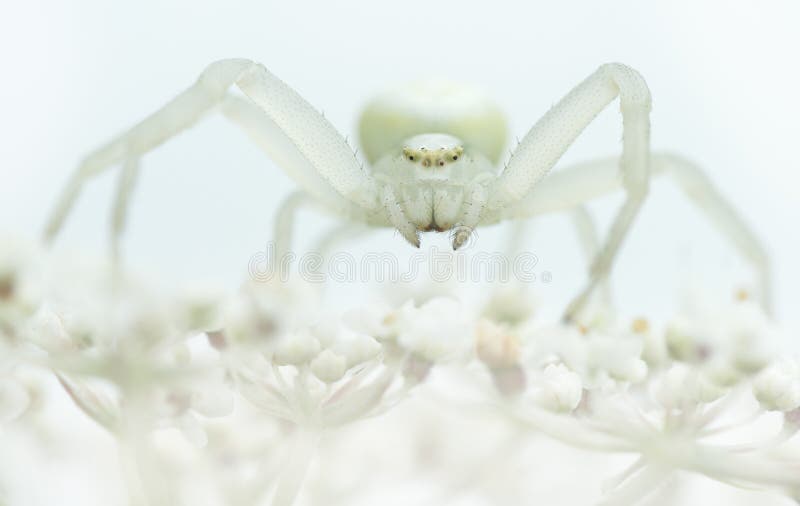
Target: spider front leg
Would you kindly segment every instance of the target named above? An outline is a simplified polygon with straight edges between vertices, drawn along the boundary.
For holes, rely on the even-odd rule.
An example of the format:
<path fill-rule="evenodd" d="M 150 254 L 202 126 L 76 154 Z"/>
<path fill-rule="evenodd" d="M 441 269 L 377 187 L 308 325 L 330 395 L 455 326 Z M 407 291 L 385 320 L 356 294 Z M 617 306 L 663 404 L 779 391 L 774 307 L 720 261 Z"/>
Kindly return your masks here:
<path fill-rule="evenodd" d="M 508 164 L 491 189 L 492 196 L 487 205 L 488 215 L 508 207 L 523 199 L 553 166 L 583 130 L 610 102 L 619 96 L 623 122 L 623 148 L 620 164 L 623 187 L 627 193 L 627 199 L 618 213 L 604 242 L 593 262 L 587 287 L 568 305 L 564 318 L 570 321 L 583 309 L 591 293 L 608 275 L 617 253 L 647 194 L 649 178 L 649 118 L 651 99 L 647 84 L 636 71 L 620 64 L 605 64 L 577 86 L 538 121 L 520 143 Z"/>
<path fill-rule="evenodd" d="M 284 257 L 291 253 L 296 216 L 298 210 L 304 207 L 311 206 L 313 201 L 307 193 L 300 191 L 295 191 L 285 198 L 279 207 L 274 220 L 274 230 L 273 237 L 274 253 L 277 260 L 281 262 Z"/>
<path fill-rule="evenodd" d="M 147 118 L 87 157 L 73 174 L 61 195 L 45 227 L 45 239 L 49 241 L 57 235 L 84 185 L 91 178 L 120 163 L 126 167 L 118 188 L 112 227 L 112 251 L 123 228 L 128 201 L 138 161 L 142 156 L 170 138 L 196 123 L 202 116 L 219 107 L 226 116 L 249 133 L 302 188 L 330 212 L 357 218 L 379 209 L 374 183 L 363 169 L 344 139 L 326 119 L 292 89 L 273 75 L 262 65 L 243 59 L 230 59 L 212 63 L 200 76 L 195 84 Z M 234 84 L 248 97 L 243 99 L 229 95 L 228 90 Z"/>
<path fill-rule="evenodd" d="M 585 205 L 576 205 L 570 208 L 563 210 L 568 216 L 576 235 L 586 262 L 591 265 L 600 247 L 600 239 L 595 221 L 593 217 Z M 532 214 L 516 215 L 505 217 L 514 220 L 509 232 L 509 236 L 505 251 L 509 258 L 524 252 L 531 235 L 534 219 Z M 601 311 L 609 309 L 612 305 L 612 295 L 610 285 L 607 278 L 599 289 L 600 293 L 598 304 Z"/>
<path fill-rule="evenodd" d="M 646 191 L 633 191 L 628 187 L 628 198 L 618 214 L 610 229 L 604 244 L 595 257 L 589 271 L 589 279 L 584 289 L 569 303 L 562 318 L 566 321 L 572 321 L 584 308 L 595 289 L 606 281 L 609 275 L 614 259 L 636 216 L 646 195 Z"/>
<path fill-rule="evenodd" d="M 757 235 L 747 224 L 732 205 L 717 189 L 713 183 L 698 166 L 682 157 L 667 153 L 654 153 L 651 157 L 652 176 L 669 176 L 695 205 L 705 214 L 712 224 L 746 260 L 752 264 L 757 276 L 756 298 L 760 300 L 766 311 L 770 312 L 772 287 L 771 268 L 768 255 Z M 619 159 L 614 156 L 569 166 L 556 172 L 545 179 L 526 197 L 504 211 L 494 219 L 522 219 L 554 212 L 572 212 L 583 207 L 586 202 L 617 190 L 620 186 L 619 175 Z"/>
<path fill-rule="evenodd" d="M 574 227 L 587 263 L 591 267 L 593 261 L 600 250 L 601 244 L 596 225 L 592 216 L 585 205 L 580 205 L 569 211 L 569 217 Z M 612 298 L 611 289 L 608 277 L 600 281 L 599 292 L 599 305 L 604 312 L 612 306 Z"/>

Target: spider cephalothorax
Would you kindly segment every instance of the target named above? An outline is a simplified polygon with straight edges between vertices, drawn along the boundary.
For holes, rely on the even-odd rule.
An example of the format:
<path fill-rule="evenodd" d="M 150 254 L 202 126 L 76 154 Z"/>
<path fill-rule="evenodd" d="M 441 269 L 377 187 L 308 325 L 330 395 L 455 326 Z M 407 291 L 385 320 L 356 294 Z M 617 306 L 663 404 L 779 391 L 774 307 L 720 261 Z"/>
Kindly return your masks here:
<path fill-rule="evenodd" d="M 402 150 L 390 152 L 381 157 L 373 164 L 372 171 L 373 177 L 384 193 L 391 192 L 397 199 L 400 213 L 390 218 L 412 244 L 419 245 L 418 232 L 434 231 L 443 232 L 465 224 L 465 219 L 474 228 L 478 218 L 474 211 L 470 212 L 472 199 L 479 192 L 480 206 L 485 200 L 485 189 L 483 185 L 494 177 L 495 168 L 483 154 L 464 147 L 463 141 L 449 134 L 436 133 L 417 135 L 404 141 Z M 456 248 L 461 244 L 453 244 Z"/>
<path fill-rule="evenodd" d="M 565 316 L 571 318 L 581 310 L 593 290 L 607 277 L 617 253 L 648 191 L 650 174 L 669 173 L 720 229 L 759 269 L 762 297 L 769 294 L 769 269 L 762 247 L 734 210 L 696 167 L 675 155 L 651 155 L 649 143 L 651 93 L 639 73 L 621 64 L 603 64 L 554 106 L 524 136 L 504 166 L 499 162 L 508 136 L 504 115 L 494 103 L 472 88 L 442 82 L 429 82 L 403 87 L 378 96 L 364 109 L 359 126 L 361 147 L 366 159 L 366 166 L 330 122 L 299 95 L 261 65 L 241 58 L 213 62 L 190 88 L 136 126 L 87 157 L 68 184 L 47 225 L 46 236 L 51 239 L 57 233 L 86 180 L 115 164 L 123 165 L 112 221 L 112 244 L 114 252 L 124 226 L 129 194 L 134 184 L 140 158 L 150 150 L 191 125 L 214 108 L 249 134 L 300 187 L 300 191 L 288 199 L 277 219 L 276 242 L 286 244 L 291 231 L 291 209 L 306 201 L 347 221 L 375 227 L 394 227 L 413 245 L 420 246 L 420 232 L 452 230 L 452 248 L 459 249 L 475 227 L 512 219 L 523 219 L 551 212 L 580 210 L 585 202 L 621 187 L 627 197 L 610 227 L 607 239 L 595 250 L 588 283 L 569 306 Z M 621 156 L 587 162 L 544 177 L 597 114 L 618 97 L 623 123 Z M 229 93 L 234 84 L 246 97 Z"/>

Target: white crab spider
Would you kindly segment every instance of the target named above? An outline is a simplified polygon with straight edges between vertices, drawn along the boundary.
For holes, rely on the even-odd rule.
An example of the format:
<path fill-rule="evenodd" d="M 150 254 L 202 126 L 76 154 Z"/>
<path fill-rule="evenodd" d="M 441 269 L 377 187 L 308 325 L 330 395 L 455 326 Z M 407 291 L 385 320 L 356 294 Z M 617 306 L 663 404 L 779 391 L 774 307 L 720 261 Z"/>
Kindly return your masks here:
<path fill-rule="evenodd" d="M 250 135 L 297 184 L 306 200 L 343 219 L 372 226 L 396 228 L 414 247 L 420 245 L 420 231 L 452 231 L 452 248 L 458 249 L 476 227 L 510 219 L 523 219 L 549 212 L 574 210 L 587 201 L 620 187 L 628 194 L 592 264 L 588 284 L 569 306 L 566 317 L 571 318 L 579 312 L 595 288 L 607 277 L 615 257 L 647 193 L 650 174 L 668 172 L 759 271 L 762 299 L 769 295 L 769 270 L 765 253 L 755 237 L 701 172 L 678 156 L 650 154 L 649 140 L 651 97 L 646 83 L 635 70 L 620 64 L 604 64 L 557 103 L 533 127 L 521 141 L 501 172 L 496 167 L 506 135 L 503 116 L 489 100 L 469 90 L 441 85 L 415 87 L 381 97 L 367 107 L 360 124 L 362 147 L 371 168 L 365 168 L 345 139 L 317 110 L 260 64 L 244 59 L 227 59 L 210 64 L 192 86 L 156 112 L 85 159 L 69 181 L 47 225 L 45 235 L 49 240 L 56 235 L 86 180 L 115 164 L 123 164 L 112 223 L 113 245 L 123 229 L 128 199 L 140 157 L 216 108 Z M 594 117 L 618 96 L 623 120 L 622 156 L 577 165 L 544 177 Z M 241 98 L 228 91 L 235 84 L 247 98 Z"/>

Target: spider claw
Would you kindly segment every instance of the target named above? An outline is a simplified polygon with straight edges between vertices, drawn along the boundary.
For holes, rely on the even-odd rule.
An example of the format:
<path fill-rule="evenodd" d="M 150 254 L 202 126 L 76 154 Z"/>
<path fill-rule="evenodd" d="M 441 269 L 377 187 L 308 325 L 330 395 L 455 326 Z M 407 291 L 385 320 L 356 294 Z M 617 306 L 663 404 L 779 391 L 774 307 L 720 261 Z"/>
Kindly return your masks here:
<path fill-rule="evenodd" d="M 463 228 L 456 231 L 453 235 L 452 246 L 454 251 L 460 248 L 467 242 L 470 237 L 472 232 L 469 230 Z"/>
<path fill-rule="evenodd" d="M 401 234 L 410 244 L 416 248 L 420 248 L 421 244 L 420 235 L 418 231 L 416 229 L 412 230 L 408 230 L 404 231 L 402 230 L 398 230 Z"/>
<path fill-rule="evenodd" d="M 419 231 L 409 222 L 407 223 L 400 223 L 395 225 L 397 232 L 410 244 L 416 248 L 419 248 L 421 244 L 420 235 Z"/>

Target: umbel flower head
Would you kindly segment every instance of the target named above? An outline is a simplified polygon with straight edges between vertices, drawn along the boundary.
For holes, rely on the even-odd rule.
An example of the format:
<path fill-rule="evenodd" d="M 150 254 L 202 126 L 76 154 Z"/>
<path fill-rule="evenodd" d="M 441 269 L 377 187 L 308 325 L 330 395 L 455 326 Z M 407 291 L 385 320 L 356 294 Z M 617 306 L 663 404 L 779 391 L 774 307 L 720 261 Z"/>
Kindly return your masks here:
<path fill-rule="evenodd" d="M 81 275 L 82 283 L 50 282 L 58 286 L 38 285 L 18 257 L 5 261 L 0 306 L 0 428 L 45 425 L 45 414 L 28 408 L 42 401 L 29 384 L 31 372 L 47 378 L 63 405 L 73 405 L 73 415 L 92 420 L 101 440 L 110 436 L 118 445 L 125 496 L 141 504 L 223 504 L 235 506 L 379 502 L 388 484 L 406 479 L 424 483 L 433 504 L 444 504 L 462 494 L 474 494 L 492 504 L 521 504 L 541 495 L 545 503 L 572 502 L 629 505 L 663 493 L 689 473 L 732 486 L 796 497 L 800 486 L 800 457 L 795 436 L 800 425 L 800 362 L 779 350 L 784 333 L 751 301 L 743 300 L 704 312 L 687 312 L 661 323 L 608 311 L 588 324 L 553 322 L 538 315 L 542 303 L 524 292 L 507 286 L 475 305 L 446 294 L 362 306 L 331 315 L 317 286 L 300 283 L 246 283 L 230 294 L 223 290 L 160 290 L 119 272 Z M 549 497 L 537 479 L 553 461 L 580 471 L 586 487 L 550 487 Z M 568 446 L 595 453 L 602 464 L 581 468 L 585 453 L 570 453 Z M 368 472 L 376 478 L 365 481 L 359 478 Z"/>

